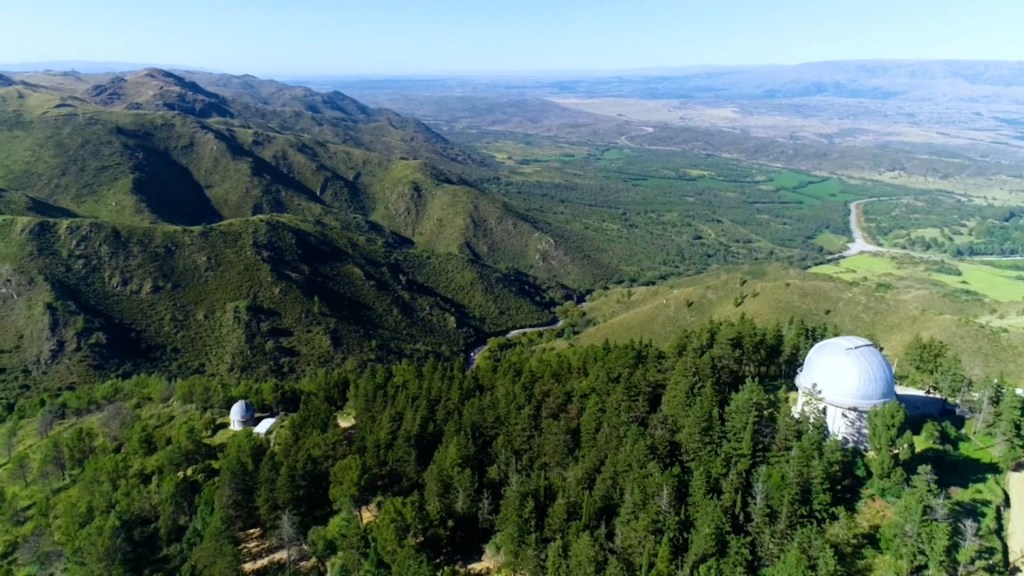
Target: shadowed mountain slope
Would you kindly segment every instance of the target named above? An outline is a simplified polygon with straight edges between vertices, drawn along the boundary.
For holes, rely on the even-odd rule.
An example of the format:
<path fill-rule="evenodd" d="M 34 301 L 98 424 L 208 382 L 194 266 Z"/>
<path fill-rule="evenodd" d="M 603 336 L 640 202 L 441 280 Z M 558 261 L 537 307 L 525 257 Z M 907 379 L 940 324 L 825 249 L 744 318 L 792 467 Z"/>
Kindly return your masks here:
<path fill-rule="evenodd" d="M 433 353 L 458 354 L 481 334 L 499 331 L 513 324 L 543 322 L 550 318 L 541 307 L 548 296 L 525 276 L 501 272 L 457 256 L 427 253 L 402 246 L 402 240 L 354 223 L 350 226 L 324 225 L 282 215 L 232 220 L 214 226 L 189 228 L 114 224 L 86 219 L 0 218 L 0 298 L 4 303 L 0 316 L 6 328 L 0 336 L 0 382 L 25 385 L 41 382 L 68 384 L 106 375 L 156 371 L 171 374 L 208 373 L 231 377 L 254 377 L 301 372 L 314 367 L 340 366 L 346 361 Z"/>

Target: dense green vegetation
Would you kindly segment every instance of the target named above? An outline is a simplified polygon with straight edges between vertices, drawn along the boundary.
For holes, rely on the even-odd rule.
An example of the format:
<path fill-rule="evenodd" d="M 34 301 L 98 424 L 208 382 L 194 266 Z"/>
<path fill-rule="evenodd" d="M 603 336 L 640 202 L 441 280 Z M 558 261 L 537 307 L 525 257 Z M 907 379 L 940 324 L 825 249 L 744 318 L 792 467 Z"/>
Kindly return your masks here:
<path fill-rule="evenodd" d="M 485 168 L 486 162 L 415 121 L 385 110 L 373 110 L 337 93 L 323 94 L 278 83 L 216 77 L 230 99 L 172 73 L 148 70 L 92 85 L 89 77 L 57 74 L 0 89 L 0 316 L 7 327 L 0 335 L 0 406 L 28 391 L 94 382 L 105 377 L 143 372 L 182 376 L 194 374 L 259 377 L 303 374 L 312 369 L 374 359 L 437 355 L 453 358 L 484 337 L 516 327 L 550 321 L 550 307 L 572 297 L 574 289 L 614 279 L 616 268 L 564 249 L 558 236 L 544 233 L 501 200 L 473 186 L 459 172 Z"/>
<path fill-rule="evenodd" d="M 461 365 L 407 363 L 319 374 L 294 384 L 276 382 L 231 384 L 228 380 L 137 378 L 23 403 L 2 428 L 6 448 L 0 472 L 0 561 L 4 567 L 81 574 L 238 574 L 240 531 L 260 527 L 281 549 L 307 549 L 330 574 L 434 574 L 491 548 L 503 568 L 522 574 L 877 574 L 949 573 L 958 568 L 994 574 L 1003 568 L 997 511 L 983 478 L 1019 457 L 1023 405 L 1018 397 L 999 388 L 979 390 L 988 415 L 973 428 L 996 443 L 983 450 L 951 425 L 908 421 L 898 404 L 871 414 L 872 457 L 826 439 L 820 424 L 791 417 L 787 390 L 807 348 L 828 331 L 801 323 L 760 327 L 744 319 L 684 330 L 667 351 L 640 342 L 548 352 L 504 343 L 468 374 Z M 919 339 L 907 367 L 919 382 L 971 390 L 952 353 L 941 341 Z M 225 409 L 237 397 L 249 397 L 261 410 L 290 412 L 270 443 L 247 432 L 223 433 Z M 357 417 L 354 429 L 339 429 L 335 415 L 344 408 Z M 964 526 L 974 525 L 970 541 L 962 539 Z"/>
<path fill-rule="evenodd" d="M 479 136 L 473 142 L 510 164 L 499 178 L 481 182 L 527 214 L 535 214 L 564 228 L 573 246 L 585 246 L 626 268 L 632 280 L 646 282 L 706 270 L 709 265 L 764 260 L 806 264 L 835 249 L 832 242 L 827 248 L 820 245 L 822 234 L 848 234 L 846 202 L 862 197 L 908 193 L 902 190 L 870 184 L 860 184 L 753 165 L 707 155 L 648 149 L 564 146 L 565 154 L 557 154 L 558 146 L 539 138 L 526 139 L 527 145 Z"/>
<path fill-rule="evenodd" d="M 9 214 L 23 216 L 82 216 L 123 224 L 165 224 L 195 226 L 267 214 L 286 214 L 322 222 L 347 224 L 354 219 L 367 219 L 414 242 L 419 248 L 474 257 L 490 265 L 511 266 L 550 280 L 555 272 L 580 284 L 596 281 L 585 264 L 567 253 L 499 200 L 473 187 L 461 173 L 478 166 L 481 162 L 421 124 L 390 112 L 369 109 L 338 94 L 322 94 L 273 82 L 240 94 L 223 117 L 204 118 L 167 111 L 163 99 L 157 107 L 147 97 L 151 92 L 176 93 L 186 100 L 195 94 L 181 88 L 184 79 L 162 71 L 146 71 L 123 81 L 121 97 L 101 108 L 69 95 L 37 87 L 17 86 L 0 90 L 0 188 L 11 191 L 0 204 Z M 273 100 L 263 107 L 252 102 L 259 96 Z"/>
<path fill-rule="evenodd" d="M 913 251 L 945 253 L 951 256 L 1024 256 L 1024 206 L 1000 206 L 971 202 L 953 196 L 933 195 L 926 199 L 873 202 L 864 206 L 867 226 L 871 233 L 888 245 Z"/>
<path fill-rule="evenodd" d="M 521 274 L 497 270 L 453 255 L 405 249 L 365 229 L 345 229 L 282 216 L 234 220 L 203 228 L 120 226 L 93 220 L 42 220 L 13 218 L 1 220 L 0 287 L 0 315 L 7 329 L 0 333 L 0 407 L 32 389 L 90 382 L 105 374 L 159 373 L 173 375 L 207 374 L 238 378 L 304 373 L 312 367 L 336 367 L 350 361 L 436 354 L 458 356 L 482 334 L 496 333 L 512 326 L 543 323 L 551 318 L 545 308 L 558 301 Z"/>

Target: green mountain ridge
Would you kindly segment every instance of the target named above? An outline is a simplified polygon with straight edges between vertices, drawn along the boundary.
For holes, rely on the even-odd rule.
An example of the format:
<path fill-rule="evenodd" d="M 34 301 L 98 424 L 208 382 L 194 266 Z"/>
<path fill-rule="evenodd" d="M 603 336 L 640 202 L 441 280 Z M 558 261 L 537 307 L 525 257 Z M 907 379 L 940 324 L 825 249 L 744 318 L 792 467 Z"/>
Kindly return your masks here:
<path fill-rule="evenodd" d="M 488 162 L 449 142 L 423 124 L 385 110 L 371 109 L 339 93 L 324 94 L 251 78 L 217 77 L 227 96 L 176 74 L 150 69 L 126 76 L 103 76 L 85 88 L 89 77 L 37 74 L 0 91 L 0 284 L 10 302 L 0 314 L 9 328 L 0 339 L 0 387 L 6 397 L 42 382 L 63 386 L 108 375 L 155 371 L 171 375 L 204 373 L 241 378 L 288 374 L 353 360 L 426 354 L 456 355 L 486 335 L 551 320 L 547 308 L 570 295 L 560 281 L 580 287 L 607 280 L 615 271 L 569 249 L 556 228 L 524 215 L 474 185 L 471 177 Z"/>
<path fill-rule="evenodd" d="M 489 264 L 518 266 L 542 278 L 569 277 L 588 285 L 609 276 L 606 266 L 589 262 L 576 265 L 561 248 L 557 230 L 543 227 L 472 184 L 471 175 L 486 162 L 454 145 L 423 124 L 388 111 L 373 111 L 339 94 L 322 94 L 265 80 L 250 91 L 263 87 L 269 95 L 235 107 L 260 109 L 235 120 L 220 118 L 207 121 L 184 113 L 108 110 L 46 88 L 0 90 L 6 130 L 0 131 L 0 184 L 80 215 L 117 222 L 201 225 L 259 214 L 284 213 L 321 219 L 356 213 L 415 240 L 420 247 L 479 256 Z M 325 115 L 301 110 L 309 101 L 327 102 L 335 112 Z M 481 229 L 502 231 L 499 236 L 475 233 Z M 190 82 L 170 74 L 177 88 Z M 262 101 L 274 101 L 275 108 L 258 108 Z M 166 78 L 146 72 L 145 79 Z"/>
<path fill-rule="evenodd" d="M 116 76 L 104 83 L 91 86 L 82 95 L 84 100 L 109 108 L 122 108 L 128 110 L 170 111 L 180 112 L 199 118 L 223 117 L 230 118 L 234 116 L 225 98 L 173 73 L 157 69 L 147 69 L 127 77 Z"/>

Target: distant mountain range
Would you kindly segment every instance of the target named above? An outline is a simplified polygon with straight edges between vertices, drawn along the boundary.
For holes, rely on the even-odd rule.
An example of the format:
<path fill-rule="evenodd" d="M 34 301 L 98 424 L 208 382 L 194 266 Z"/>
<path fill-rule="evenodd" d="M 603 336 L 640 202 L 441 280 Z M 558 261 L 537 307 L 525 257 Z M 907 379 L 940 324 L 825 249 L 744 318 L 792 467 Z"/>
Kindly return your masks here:
<path fill-rule="evenodd" d="M 429 78 L 306 78 L 301 83 L 320 88 L 344 89 L 354 94 L 412 93 L 446 94 L 457 88 L 459 94 L 490 94 L 499 91 L 512 95 L 642 98 L 647 99 L 712 99 L 735 100 L 822 97 L 875 99 L 977 100 L 1024 99 L 1024 62 L 933 60 L 880 60 L 820 62 L 792 65 L 733 67 L 699 67 L 640 70 L 584 74 L 566 73 L 560 77 L 554 75 Z"/>
<path fill-rule="evenodd" d="M 9 72 L 30 72 L 53 71 L 64 72 L 73 71 L 86 74 L 107 73 L 119 73 L 142 70 L 148 68 L 160 68 L 174 70 L 190 70 L 210 72 L 217 72 L 206 68 L 183 65 L 173 65 L 154 63 L 108 62 L 94 61 L 63 60 L 57 61 L 25 62 L 21 63 L 0 63 L 0 71 Z"/>
<path fill-rule="evenodd" d="M 845 98 L 890 99 L 963 99 L 1024 98 L 1024 61 L 928 60 L 851 60 L 803 63 L 792 65 L 666 67 L 615 71 L 577 71 L 405 77 L 324 75 L 320 76 L 284 76 L 288 81 L 327 90 L 336 89 L 358 94 L 396 91 L 447 94 L 457 85 L 459 94 L 492 93 L 497 89 L 511 93 L 542 96 L 621 97 L 650 98 L 781 99 L 823 96 Z M 119 62 L 53 61 L 44 62 L 0 64 L 0 72 L 71 71 L 96 74 L 141 70 L 154 66 L 150 64 Z M 212 72 L 198 66 L 160 66 L 164 69 Z"/>

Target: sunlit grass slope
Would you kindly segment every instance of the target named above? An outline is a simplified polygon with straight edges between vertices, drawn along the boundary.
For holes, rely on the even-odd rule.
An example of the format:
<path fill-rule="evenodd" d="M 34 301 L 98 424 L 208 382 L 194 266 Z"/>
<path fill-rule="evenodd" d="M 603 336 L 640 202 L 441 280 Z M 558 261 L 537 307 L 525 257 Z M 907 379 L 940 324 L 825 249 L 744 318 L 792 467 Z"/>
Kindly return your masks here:
<path fill-rule="evenodd" d="M 935 336 L 949 342 L 962 356 L 968 372 L 975 376 L 1003 372 L 1010 375 L 1024 370 L 1024 338 L 1004 328 L 993 327 L 980 320 L 987 316 L 1015 317 L 1024 312 L 1024 304 L 992 302 L 975 293 L 962 291 L 928 279 L 893 275 L 844 280 L 817 273 L 771 265 L 723 268 L 709 273 L 647 287 L 619 288 L 596 293 L 585 309 L 591 326 L 574 340 L 575 344 L 595 344 L 607 340 L 645 339 L 666 346 L 681 329 L 714 318 L 728 318 L 744 314 L 762 321 L 787 322 L 791 317 L 811 323 L 828 322 L 841 333 L 862 335 L 879 341 L 892 359 L 898 358 L 913 335 Z M 864 265 L 880 271 L 892 266 L 887 260 L 863 257 Z"/>

